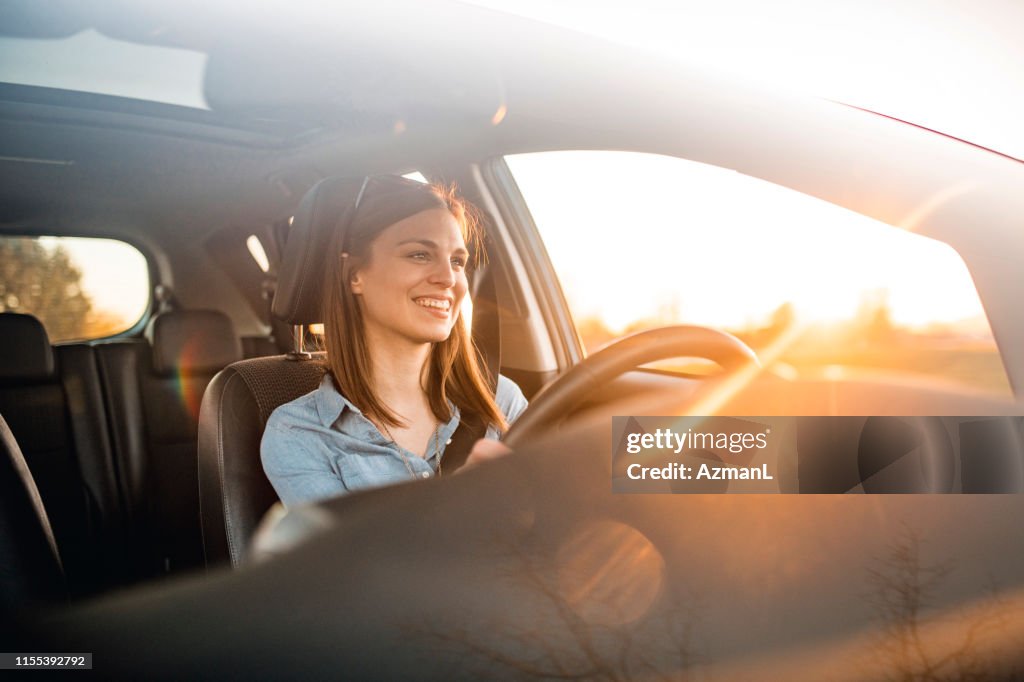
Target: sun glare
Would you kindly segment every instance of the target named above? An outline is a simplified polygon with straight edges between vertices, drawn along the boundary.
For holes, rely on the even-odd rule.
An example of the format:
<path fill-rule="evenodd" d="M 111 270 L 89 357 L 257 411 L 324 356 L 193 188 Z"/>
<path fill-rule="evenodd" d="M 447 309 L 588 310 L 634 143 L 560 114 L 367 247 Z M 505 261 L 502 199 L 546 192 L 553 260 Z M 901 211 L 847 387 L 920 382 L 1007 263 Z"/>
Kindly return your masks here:
<path fill-rule="evenodd" d="M 894 324 L 910 327 L 959 322 L 983 315 L 978 298 L 963 261 L 948 245 L 886 225 L 828 203 L 736 172 L 674 158 L 618 152 L 564 152 L 511 157 L 508 161 L 536 219 L 574 311 L 581 316 L 597 316 L 613 333 L 621 333 L 641 319 L 699 324 L 735 329 L 766 324 L 785 305 L 802 323 L 835 322 L 864 314 L 865 308 L 884 307 Z"/>
<path fill-rule="evenodd" d="M 798 371 L 819 371 L 831 365 L 922 372 L 1001 391 L 1008 385 L 972 278 L 959 255 L 946 244 L 795 191 L 733 171 L 677 158 L 629 152 L 568 151 L 517 155 L 506 159 L 539 229 L 586 348 L 592 351 L 625 334 L 664 325 L 687 324 L 711 327 L 737 334 L 769 362 L 776 360 Z M 676 359 L 658 367 L 696 373 L 706 372 L 694 363 Z"/>

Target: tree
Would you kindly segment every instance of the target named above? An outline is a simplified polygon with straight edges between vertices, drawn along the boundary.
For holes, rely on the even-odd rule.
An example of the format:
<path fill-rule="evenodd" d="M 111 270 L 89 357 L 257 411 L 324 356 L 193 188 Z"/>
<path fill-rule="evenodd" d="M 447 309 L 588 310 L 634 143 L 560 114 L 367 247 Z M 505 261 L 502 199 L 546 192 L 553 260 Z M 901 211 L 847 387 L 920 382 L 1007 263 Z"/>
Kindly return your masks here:
<path fill-rule="evenodd" d="M 75 266 L 66 250 L 59 245 L 53 248 L 46 247 L 36 238 L 20 237 L 10 238 L 0 238 L 0 312 L 15 312 L 32 314 L 42 322 L 52 342 L 84 338 L 87 318 L 92 308 L 91 300 L 81 287 L 82 272 Z"/>
<path fill-rule="evenodd" d="M 875 563 L 867 572 L 868 591 L 866 596 L 881 627 L 873 652 L 887 668 L 887 679 L 902 682 L 954 682 L 996 679 L 1020 679 L 1019 671 L 1002 670 L 982 654 L 984 639 L 1005 629 L 1020 613 L 1001 597 L 995 585 L 990 587 L 984 609 L 979 614 L 961 621 L 959 637 L 937 648 L 928 635 L 929 625 L 935 615 L 942 585 L 953 569 L 952 562 L 926 563 L 922 558 L 922 537 L 914 528 L 904 526 L 882 556 L 876 558 Z"/>
<path fill-rule="evenodd" d="M 866 292 L 862 295 L 855 322 L 860 331 L 865 335 L 866 340 L 873 343 L 887 343 L 891 341 L 895 330 L 895 326 L 892 320 L 891 308 L 889 302 L 889 293 L 887 289 L 879 289 Z"/>

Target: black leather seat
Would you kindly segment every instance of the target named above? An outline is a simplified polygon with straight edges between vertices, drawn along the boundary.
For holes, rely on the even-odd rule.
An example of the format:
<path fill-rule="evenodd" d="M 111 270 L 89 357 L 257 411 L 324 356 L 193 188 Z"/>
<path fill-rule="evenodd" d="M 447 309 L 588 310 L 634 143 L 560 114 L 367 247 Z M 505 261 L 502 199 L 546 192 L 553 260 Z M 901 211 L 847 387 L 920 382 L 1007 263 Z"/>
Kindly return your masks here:
<path fill-rule="evenodd" d="M 0 414 L 0 558 L 0 616 L 5 628 L 21 610 L 38 603 L 54 602 L 66 597 L 63 572 L 55 539 L 39 493 L 24 457 L 4 418 Z"/>
<path fill-rule="evenodd" d="M 275 408 L 315 389 L 319 384 L 325 371 L 318 354 L 308 360 L 292 360 L 283 355 L 245 360 L 233 364 L 215 377 L 204 396 L 200 418 L 199 445 L 199 484 L 203 542 L 207 565 L 225 564 L 238 565 L 244 558 L 251 538 L 260 520 L 278 498 L 263 471 L 260 455 L 260 444 L 267 419 Z"/>
<path fill-rule="evenodd" d="M 137 577 L 143 577 L 203 567 L 204 562 L 199 514 L 197 452 L 199 410 L 204 392 L 216 373 L 241 358 L 241 348 L 230 319 L 218 310 L 171 310 L 155 315 L 147 327 L 146 338 L 95 344 L 112 417 L 114 447 L 122 480 Z"/>
<path fill-rule="evenodd" d="M 0 357 L 0 409 L 19 444 L 48 513 L 67 576 L 69 589 L 74 596 L 93 593 L 124 581 L 126 552 L 122 512 L 94 351 L 88 345 L 72 344 L 51 348 L 43 325 L 31 315 L 0 313 L 0 334 L 5 348 Z"/>

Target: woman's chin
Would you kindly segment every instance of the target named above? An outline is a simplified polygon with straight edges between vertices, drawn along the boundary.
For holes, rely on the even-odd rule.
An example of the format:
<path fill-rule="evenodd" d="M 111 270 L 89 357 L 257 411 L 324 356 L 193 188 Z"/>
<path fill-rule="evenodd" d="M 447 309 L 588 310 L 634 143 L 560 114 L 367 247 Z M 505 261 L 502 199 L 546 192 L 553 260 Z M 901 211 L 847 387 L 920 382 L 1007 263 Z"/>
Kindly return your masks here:
<path fill-rule="evenodd" d="M 451 326 L 446 326 L 444 327 L 439 327 L 429 330 L 423 330 L 419 336 L 424 343 L 439 343 L 445 341 L 450 337 L 452 330 Z"/>

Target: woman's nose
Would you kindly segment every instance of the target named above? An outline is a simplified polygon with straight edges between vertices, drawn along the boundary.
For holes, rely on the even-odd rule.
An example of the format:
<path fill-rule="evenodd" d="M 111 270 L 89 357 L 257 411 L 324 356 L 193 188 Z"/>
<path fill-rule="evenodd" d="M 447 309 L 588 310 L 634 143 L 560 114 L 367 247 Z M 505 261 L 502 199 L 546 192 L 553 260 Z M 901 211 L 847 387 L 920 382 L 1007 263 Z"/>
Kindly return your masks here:
<path fill-rule="evenodd" d="M 434 268 L 430 280 L 433 283 L 441 284 L 446 287 L 450 287 L 455 284 L 457 276 L 456 270 L 449 261 L 441 261 L 438 267 Z"/>

